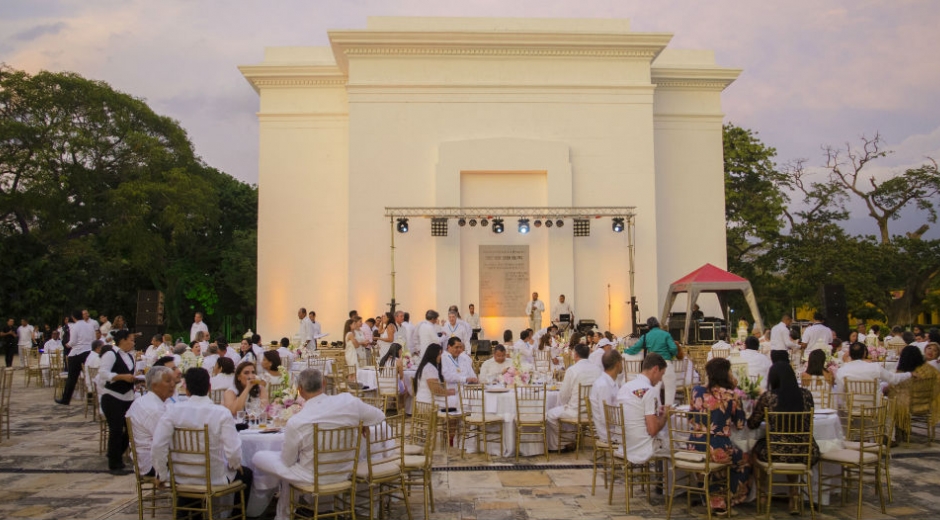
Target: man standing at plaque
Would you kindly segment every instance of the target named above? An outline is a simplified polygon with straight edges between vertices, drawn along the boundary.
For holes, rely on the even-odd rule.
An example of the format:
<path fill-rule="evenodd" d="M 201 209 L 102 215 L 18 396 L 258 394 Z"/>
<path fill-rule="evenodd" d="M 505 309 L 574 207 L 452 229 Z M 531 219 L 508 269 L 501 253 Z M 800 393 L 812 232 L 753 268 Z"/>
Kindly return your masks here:
<path fill-rule="evenodd" d="M 566 302 L 566 298 L 564 294 L 559 296 L 558 304 L 557 304 L 552 307 L 551 318 L 552 323 L 559 326 L 559 329 L 563 332 L 568 329 L 574 320 L 573 306 L 568 302 Z"/>
<path fill-rule="evenodd" d="M 469 313 L 466 320 L 471 329 L 471 340 L 476 340 L 483 337 L 481 323 L 479 315 L 475 313 L 475 306 L 472 302 L 469 306 Z"/>
<path fill-rule="evenodd" d="M 535 331 L 541 329 L 541 315 L 545 310 L 544 303 L 538 299 L 538 292 L 532 292 L 532 300 L 528 302 L 525 311 L 529 321 L 529 328 Z"/>

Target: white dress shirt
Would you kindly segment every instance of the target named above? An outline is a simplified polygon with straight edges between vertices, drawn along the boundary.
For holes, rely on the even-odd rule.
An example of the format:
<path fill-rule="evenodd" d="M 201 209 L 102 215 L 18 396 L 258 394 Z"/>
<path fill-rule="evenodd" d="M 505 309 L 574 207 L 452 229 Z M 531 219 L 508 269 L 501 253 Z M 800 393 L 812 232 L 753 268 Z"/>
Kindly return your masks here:
<path fill-rule="evenodd" d="M 35 328 L 31 325 L 24 326 L 20 326 L 17 328 L 18 346 L 32 347 L 32 342 L 35 336 Z"/>
<path fill-rule="evenodd" d="M 456 388 L 456 383 L 465 384 L 469 378 L 476 378 L 472 361 L 468 355 L 461 353 L 455 360 L 450 352 L 443 352 L 441 364 L 444 379 L 451 388 Z"/>
<path fill-rule="evenodd" d="M 236 367 L 241 363 L 241 357 L 236 348 L 229 346 L 225 351 L 224 355 L 233 361 Z"/>
<path fill-rule="evenodd" d="M 117 374 L 112 371 L 117 355 L 120 355 L 124 363 L 130 370 L 132 374 L 135 370 L 135 362 L 132 355 L 119 349 L 115 349 L 106 353 L 101 357 L 98 374 L 99 379 L 104 384 L 111 382 Z M 120 400 L 129 401 L 133 401 L 135 396 L 133 388 L 122 394 L 102 386 L 102 395 L 110 395 Z"/>
<path fill-rule="evenodd" d="M 536 346 L 531 343 L 526 342 L 522 340 L 517 340 L 513 346 L 513 350 L 515 353 L 519 353 L 521 360 L 526 363 L 534 365 L 534 354 Z"/>
<path fill-rule="evenodd" d="M 284 347 L 279 347 L 276 351 L 281 359 L 282 360 L 282 364 L 286 364 L 286 368 L 289 370 L 291 368 L 290 366 L 293 362 L 294 358 L 294 354 L 288 348 Z"/>
<path fill-rule="evenodd" d="M 166 403 L 151 391 L 134 401 L 126 415 L 131 421 L 136 450 L 134 454 L 137 458 L 138 465 L 141 473 L 148 473 L 153 468 L 151 453 L 153 434 L 166 409 Z"/>
<path fill-rule="evenodd" d="M 102 324 L 100 324 L 99 331 L 103 337 L 108 336 L 112 328 L 112 324 L 110 321 L 106 321 Z"/>
<path fill-rule="evenodd" d="M 545 311 L 544 303 L 540 300 L 530 300 L 527 304 L 525 309 L 525 313 L 527 317 L 532 316 L 533 321 L 540 322 L 541 318 L 541 314 Z"/>
<path fill-rule="evenodd" d="M 554 323 L 559 323 L 561 314 L 567 314 L 572 318 L 574 313 L 573 308 L 567 300 L 563 303 L 556 303 L 552 305 L 551 314 L 551 321 Z"/>
<path fill-rule="evenodd" d="M 191 327 L 190 336 L 190 343 L 196 340 L 198 332 L 203 332 L 205 337 L 208 338 L 209 332 L 208 328 L 206 323 L 202 321 L 198 322 L 194 322 Z"/>
<path fill-rule="evenodd" d="M 604 350 L 604 348 L 598 348 L 590 354 L 588 360 L 593 364 L 603 371 L 604 369 L 602 360 L 603 356 L 607 351 Z"/>
<path fill-rule="evenodd" d="M 756 350 L 745 349 L 739 352 L 740 357 L 748 364 L 748 376 L 761 376 L 761 388 L 766 388 L 767 378 L 769 370 L 772 365 L 770 358 Z"/>
<path fill-rule="evenodd" d="M 411 349 L 412 353 L 419 352 L 423 352 L 426 347 L 431 344 L 445 344 L 441 337 L 438 336 L 438 326 L 428 321 L 423 321 L 418 326 L 416 331 L 417 337 L 417 344 Z"/>
<path fill-rule="evenodd" d="M 95 339 L 95 329 L 87 322 L 83 320 L 79 320 L 69 325 L 70 335 L 69 345 L 71 349 L 69 353 L 69 357 L 77 356 L 91 350 L 91 344 Z"/>
<path fill-rule="evenodd" d="M 61 340 L 55 339 L 50 339 L 44 343 L 43 349 L 45 353 L 51 353 L 59 350 L 63 350 L 63 345 Z"/>
<path fill-rule="evenodd" d="M 771 329 L 771 337 L 770 341 L 771 345 L 771 350 L 786 350 L 799 348 L 798 344 L 792 341 L 790 337 L 790 330 L 785 323 L 780 322 Z"/>
<path fill-rule="evenodd" d="M 602 370 L 588 360 L 580 360 L 567 369 L 560 391 L 558 403 L 567 409 L 572 410 L 577 413 L 579 401 L 579 385 L 593 385 L 596 380 L 603 374 Z"/>
<path fill-rule="evenodd" d="M 215 375 L 210 378 L 210 390 L 221 390 L 234 389 L 235 386 L 234 381 L 234 374 L 226 374 L 220 372 L 219 374 Z"/>
<path fill-rule="evenodd" d="M 203 357 L 202 368 L 206 369 L 211 374 L 213 370 L 217 363 L 219 356 L 218 354 L 210 354 Z"/>
<path fill-rule="evenodd" d="M 470 349 L 470 338 L 472 333 L 469 324 L 461 320 L 455 320 L 455 324 L 451 325 L 448 321 L 443 324 L 442 328 L 446 338 L 453 337 L 459 338 L 466 348 Z"/>
<path fill-rule="evenodd" d="M 640 373 L 632 380 L 625 383 L 620 389 L 617 399 L 623 406 L 624 424 L 624 449 L 629 462 L 637 464 L 646 462 L 654 455 L 656 448 L 654 441 L 655 437 L 649 435 L 646 423 L 646 416 L 659 414 L 659 385 L 653 386 L 649 380 L 644 374 Z"/>
<path fill-rule="evenodd" d="M 425 365 L 419 378 L 417 384 L 417 391 L 414 399 L 418 402 L 427 403 L 434 403 L 433 396 L 427 382 L 428 379 L 439 379 L 439 373 L 436 367 L 430 363 Z"/>
<path fill-rule="evenodd" d="M 609 374 L 605 372 L 599 377 L 595 381 L 592 387 L 590 396 L 592 415 L 596 433 L 599 439 L 603 442 L 607 442 L 607 434 L 606 419 L 604 407 L 605 403 L 611 405 L 616 404 L 619 390 L 619 387 L 615 380 L 611 378 Z"/>
<path fill-rule="evenodd" d="M 501 363 L 496 362 L 494 358 L 487 359 L 481 366 L 479 378 L 482 382 L 487 383 L 492 381 L 497 377 L 501 376 L 506 369 L 512 366 L 512 364 L 508 357 Z"/>
<path fill-rule="evenodd" d="M 836 391 L 840 393 L 844 392 L 845 379 L 873 381 L 883 381 L 895 385 L 912 377 L 912 373 L 899 373 L 891 372 L 886 369 L 879 363 L 872 363 L 865 360 L 853 360 L 842 365 L 838 370 L 836 374 Z"/>
<path fill-rule="evenodd" d="M 415 326 L 409 322 L 403 321 L 400 326 L 401 334 L 404 340 L 401 344 L 410 352 L 414 352 L 414 350 L 418 345 L 418 339 Z"/>
<path fill-rule="evenodd" d="M 481 329 L 481 322 L 480 318 L 478 314 L 469 314 L 466 319 L 466 323 L 470 326 L 471 330 Z"/>
<path fill-rule="evenodd" d="M 168 460 L 169 450 L 175 428 L 201 428 L 208 424 L 209 435 L 210 469 L 212 484 L 223 485 L 231 482 L 241 464 L 241 442 L 230 410 L 221 405 L 217 405 L 207 396 L 190 396 L 186 401 L 168 407 L 154 432 L 152 448 L 152 462 L 159 480 L 168 481 Z M 178 477 L 177 484 L 203 484 L 199 479 Z M 195 456 L 197 462 L 200 456 Z"/>
<path fill-rule="evenodd" d="M 821 323 L 814 323 L 805 330 L 800 341 L 806 345 L 807 352 L 816 349 L 818 344 L 821 342 L 825 345 L 830 345 L 832 342 L 832 330 Z"/>

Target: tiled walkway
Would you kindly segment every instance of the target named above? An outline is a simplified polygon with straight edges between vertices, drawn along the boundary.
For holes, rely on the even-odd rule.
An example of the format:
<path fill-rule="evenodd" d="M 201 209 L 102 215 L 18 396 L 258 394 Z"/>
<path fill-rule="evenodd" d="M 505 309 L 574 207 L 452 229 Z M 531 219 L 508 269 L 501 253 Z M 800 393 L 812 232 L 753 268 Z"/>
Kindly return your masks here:
<path fill-rule="evenodd" d="M 0 518 L 73 519 L 136 519 L 137 513 L 133 476 L 116 477 L 108 474 L 104 456 L 98 454 L 98 427 L 83 415 L 83 406 L 76 399 L 70 407 L 53 404 L 51 388 L 24 388 L 22 374 L 17 372 L 12 403 L 12 438 L 0 441 Z M 494 461 L 490 466 L 478 455 L 461 460 L 457 452 L 448 455 L 440 454 L 435 466 L 447 469 L 435 472 L 434 491 L 437 512 L 431 514 L 431 519 L 492 520 L 556 519 L 591 519 L 666 518 L 663 497 L 655 497 L 651 506 L 641 497 L 631 501 L 632 515 L 626 515 L 622 487 L 616 488 L 613 505 L 608 505 L 606 490 L 599 489 L 596 496 L 590 494 L 591 469 L 583 469 L 588 463 L 584 455 L 576 461 L 572 453 L 553 457 L 547 469 L 543 457 L 520 461 L 525 467 L 515 467 L 512 460 Z M 908 518 L 927 519 L 940 513 L 940 448 L 920 445 L 895 449 L 892 467 L 894 502 L 888 505 L 887 515 L 880 515 L 871 487 L 866 488 L 864 519 Z M 856 518 L 854 505 L 841 508 L 836 505 L 824 507 L 818 518 Z M 735 508 L 738 518 L 752 518 L 756 512 L 752 503 Z M 683 508 L 674 511 L 674 518 L 704 518 L 704 508 L 697 508 L 690 517 Z M 412 510 L 416 519 L 423 518 L 420 493 L 415 492 Z M 783 501 L 774 503 L 776 519 L 788 518 Z M 392 520 L 405 517 L 402 508 L 394 508 L 391 515 Z M 273 518 L 271 507 L 263 518 Z M 849 494 L 849 503 L 854 504 L 854 494 Z M 169 514 L 156 516 L 167 520 Z"/>

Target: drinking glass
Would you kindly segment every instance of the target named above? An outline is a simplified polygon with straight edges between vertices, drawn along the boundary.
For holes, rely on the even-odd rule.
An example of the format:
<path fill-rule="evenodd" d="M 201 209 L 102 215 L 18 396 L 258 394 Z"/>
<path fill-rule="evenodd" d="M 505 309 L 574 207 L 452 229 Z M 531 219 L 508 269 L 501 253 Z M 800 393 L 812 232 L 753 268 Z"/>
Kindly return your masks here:
<path fill-rule="evenodd" d="M 246 412 L 244 411 L 238 411 L 236 414 L 236 422 L 239 423 L 244 423 L 246 419 Z"/>

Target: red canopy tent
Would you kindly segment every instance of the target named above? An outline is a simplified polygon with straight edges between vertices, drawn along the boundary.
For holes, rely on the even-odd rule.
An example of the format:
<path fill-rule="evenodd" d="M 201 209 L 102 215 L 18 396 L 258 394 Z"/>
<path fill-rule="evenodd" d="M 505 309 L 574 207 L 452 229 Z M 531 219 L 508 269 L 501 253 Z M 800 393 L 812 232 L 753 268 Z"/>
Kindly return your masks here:
<path fill-rule="evenodd" d="M 742 291 L 755 321 L 755 328 L 764 329 L 751 284 L 747 280 L 708 263 L 671 284 L 665 300 L 662 316 L 661 323 L 666 324 L 671 310 L 679 293 L 688 293 L 686 308 L 686 318 L 682 336 L 682 343 L 688 343 L 689 331 L 691 320 L 692 308 L 701 293 L 716 293 L 720 303 L 724 319 L 729 320 L 727 304 L 727 293 L 731 291 Z"/>

